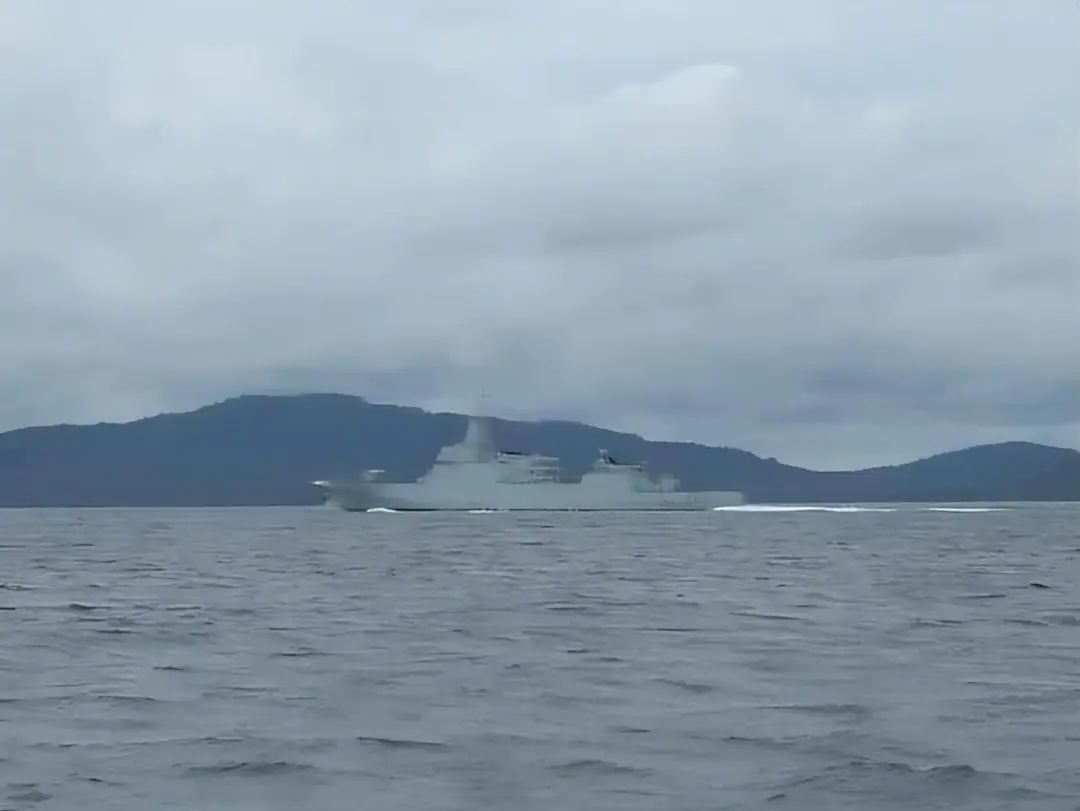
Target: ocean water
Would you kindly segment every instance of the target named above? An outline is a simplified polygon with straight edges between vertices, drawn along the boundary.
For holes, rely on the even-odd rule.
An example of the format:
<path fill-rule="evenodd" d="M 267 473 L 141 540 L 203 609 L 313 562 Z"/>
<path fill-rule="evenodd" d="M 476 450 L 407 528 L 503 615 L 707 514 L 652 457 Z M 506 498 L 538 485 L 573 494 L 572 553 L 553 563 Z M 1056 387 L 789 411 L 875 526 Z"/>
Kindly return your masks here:
<path fill-rule="evenodd" d="M 0 809 L 562 809 L 1080 809 L 1080 505 L 1013 505 L 997 511 L 941 511 L 913 505 L 890 510 L 733 510 L 685 515 L 347 514 L 327 509 L 112 510 L 0 510 Z"/>

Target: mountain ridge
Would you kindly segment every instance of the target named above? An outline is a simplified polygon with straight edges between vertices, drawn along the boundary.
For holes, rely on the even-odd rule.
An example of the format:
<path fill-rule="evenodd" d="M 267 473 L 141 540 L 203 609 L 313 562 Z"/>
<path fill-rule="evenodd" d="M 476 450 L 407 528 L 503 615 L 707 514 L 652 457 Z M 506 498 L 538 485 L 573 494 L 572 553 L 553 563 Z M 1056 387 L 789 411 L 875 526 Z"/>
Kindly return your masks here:
<path fill-rule="evenodd" d="M 316 393 L 292 395 L 244 394 L 184 412 L 169 412 L 120 423 L 38 425 L 0 433 L 0 506 L 223 506 L 318 503 L 311 480 L 351 475 L 364 468 L 382 468 L 402 479 L 412 479 L 426 471 L 440 446 L 459 440 L 467 417 L 451 412 L 430 412 L 418 407 L 376 403 L 355 395 Z M 735 448 L 691 442 L 650 441 L 639 435 L 565 420 L 519 421 L 493 418 L 496 440 L 506 449 L 557 455 L 572 476 L 580 475 L 591 464 L 599 447 L 679 476 L 687 489 L 738 489 L 755 502 L 839 502 L 1080 500 L 1080 451 L 1016 440 L 953 450 L 901 464 L 848 471 L 813 471 Z"/>

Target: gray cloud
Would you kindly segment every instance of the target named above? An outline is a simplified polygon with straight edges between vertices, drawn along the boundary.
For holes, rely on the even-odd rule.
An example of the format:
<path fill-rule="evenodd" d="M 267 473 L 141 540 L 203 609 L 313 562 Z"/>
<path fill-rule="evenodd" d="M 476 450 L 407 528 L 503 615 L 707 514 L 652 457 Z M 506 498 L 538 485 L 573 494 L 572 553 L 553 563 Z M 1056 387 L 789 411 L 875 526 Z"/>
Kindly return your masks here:
<path fill-rule="evenodd" d="M 893 461 L 974 442 L 1017 438 L 1080 445 L 1080 284 L 1077 57 L 1071 38 L 1080 10 L 1071 2 L 977 4 L 810 2 L 763 6 L 714 0 L 448 4 L 418 0 L 393 5 L 320 3 L 297 10 L 251 3 L 119 4 L 77 12 L 61 4 L 10 2 L 0 8 L 0 124 L 7 148 L 0 157 L 0 384 L 0 428 L 35 422 L 129 418 L 253 390 L 342 390 L 439 408 L 467 408 L 481 386 L 503 414 L 586 419 L 662 437 L 720 442 L 820 467 Z"/>

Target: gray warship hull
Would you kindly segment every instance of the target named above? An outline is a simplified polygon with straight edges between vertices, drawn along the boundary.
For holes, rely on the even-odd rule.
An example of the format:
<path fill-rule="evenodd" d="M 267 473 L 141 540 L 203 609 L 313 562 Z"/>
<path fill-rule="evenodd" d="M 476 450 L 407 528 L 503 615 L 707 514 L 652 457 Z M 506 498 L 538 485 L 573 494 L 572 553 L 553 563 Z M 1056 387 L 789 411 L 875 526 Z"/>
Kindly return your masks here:
<path fill-rule="evenodd" d="M 742 493 L 728 491 L 608 494 L 583 492 L 579 484 L 571 483 L 517 487 L 510 485 L 495 485 L 480 494 L 441 492 L 415 484 L 383 484 L 374 487 L 362 482 L 325 485 L 322 489 L 327 503 L 348 511 L 365 511 L 375 509 L 391 509 L 397 511 L 679 511 L 703 510 L 743 504 Z"/>
<path fill-rule="evenodd" d="M 689 511 L 743 504 L 743 494 L 735 491 L 681 491 L 672 475 L 653 476 L 642 465 L 617 462 L 605 450 L 579 481 L 564 481 L 556 458 L 541 455 L 500 452 L 494 445 L 486 419 L 471 419 L 463 442 L 442 448 L 432 468 L 415 482 L 398 483 L 380 480 L 381 471 L 369 471 L 354 480 L 313 482 L 321 490 L 325 502 L 348 511 L 388 510 L 407 511 Z"/>

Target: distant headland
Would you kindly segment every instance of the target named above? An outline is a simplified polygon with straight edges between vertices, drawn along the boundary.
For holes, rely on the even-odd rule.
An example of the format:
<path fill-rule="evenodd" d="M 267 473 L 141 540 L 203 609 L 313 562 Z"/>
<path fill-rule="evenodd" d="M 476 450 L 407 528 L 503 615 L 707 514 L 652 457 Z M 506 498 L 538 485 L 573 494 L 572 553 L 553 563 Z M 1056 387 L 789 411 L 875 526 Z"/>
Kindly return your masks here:
<path fill-rule="evenodd" d="M 455 442 L 465 429 L 466 416 L 370 402 L 360 397 L 336 394 L 310 394 L 283 396 L 245 395 L 184 413 L 164 414 L 122 424 L 66 425 L 26 428 L 0 433 L 0 507 L 301 505 L 319 503 L 320 495 L 309 482 L 378 467 L 397 477 L 412 478 L 424 472 L 441 446 Z M 598 448 L 675 474 L 689 490 L 740 490 L 751 502 L 822 503 L 1001 501 L 1080 501 L 1080 451 L 1021 442 L 976 446 L 902 464 L 855 471 L 822 472 L 791 466 L 737 449 L 676 442 L 658 442 L 581 423 L 558 421 L 523 422 L 496 419 L 493 426 L 496 442 L 511 450 L 558 455 L 570 475 L 581 475 L 593 461 Z"/>

